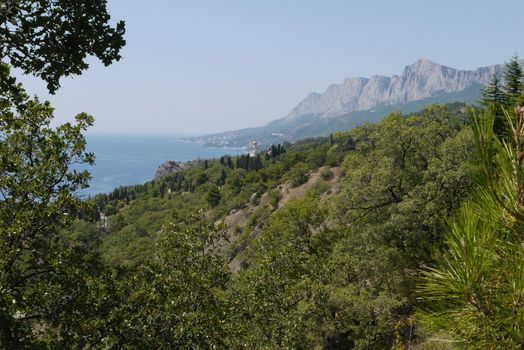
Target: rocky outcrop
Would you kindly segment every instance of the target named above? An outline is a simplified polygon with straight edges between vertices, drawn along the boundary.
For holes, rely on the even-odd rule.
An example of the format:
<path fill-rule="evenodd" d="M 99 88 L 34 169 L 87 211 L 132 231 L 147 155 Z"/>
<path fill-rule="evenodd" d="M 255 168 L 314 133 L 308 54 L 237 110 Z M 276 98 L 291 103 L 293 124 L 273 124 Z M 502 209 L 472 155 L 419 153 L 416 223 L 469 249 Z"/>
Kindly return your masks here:
<path fill-rule="evenodd" d="M 498 65 L 470 70 L 460 70 L 444 66 L 425 59 L 421 59 L 413 64 L 406 66 L 401 76 L 374 76 L 370 78 L 357 78 L 347 79 L 341 84 L 330 85 L 324 93 L 311 93 L 294 108 L 285 118 L 290 119 L 308 115 L 318 116 L 322 118 L 330 118 L 356 111 L 368 110 L 380 105 L 401 104 L 421 100 L 432 97 L 439 93 L 449 93 L 462 91 L 476 84 L 484 85 L 491 77 L 494 72 L 500 75 L 505 65 Z"/>
<path fill-rule="evenodd" d="M 159 166 L 156 172 L 155 179 L 156 180 L 178 171 L 183 170 L 188 168 L 188 165 L 183 163 L 172 161 L 166 161 Z"/>

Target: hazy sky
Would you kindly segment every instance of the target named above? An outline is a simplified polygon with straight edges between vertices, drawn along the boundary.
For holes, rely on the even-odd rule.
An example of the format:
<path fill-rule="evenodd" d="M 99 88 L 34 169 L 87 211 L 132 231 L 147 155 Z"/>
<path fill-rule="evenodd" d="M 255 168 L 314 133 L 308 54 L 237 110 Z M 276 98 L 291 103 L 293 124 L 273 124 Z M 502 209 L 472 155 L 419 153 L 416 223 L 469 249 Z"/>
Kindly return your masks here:
<path fill-rule="evenodd" d="M 284 115 L 311 91 L 323 92 L 329 84 L 338 83 L 349 77 L 400 74 L 405 66 L 423 57 L 454 68 L 469 69 L 504 62 L 516 52 L 524 56 L 523 26 L 524 0 L 481 1 L 475 0 L 434 1 L 428 0 L 339 1 L 277 0 L 187 0 L 108 0 L 111 18 L 125 20 L 127 45 L 123 51 L 123 60 L 106 68 L 95 62 L 82 76 L 63 80 L 62 87 L 55 96 L 48 96 L 43 83 L 33 78 L 22 77 L 28 91 L 51 100 L 56 108 L 57 121 L 64 122 L 83 110 L 96 118 L 92 133 L 200 134 L 260 125 Z"/>

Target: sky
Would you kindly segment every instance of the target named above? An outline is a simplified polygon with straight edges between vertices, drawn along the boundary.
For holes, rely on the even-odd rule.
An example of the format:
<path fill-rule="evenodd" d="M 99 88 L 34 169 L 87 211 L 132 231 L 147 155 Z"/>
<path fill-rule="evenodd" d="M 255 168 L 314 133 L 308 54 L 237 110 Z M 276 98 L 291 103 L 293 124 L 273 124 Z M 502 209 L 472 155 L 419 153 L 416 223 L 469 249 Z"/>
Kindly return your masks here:
<path fill-rule="evenodd" d="M 80 76 L 63 79 L 61 89 L 53 96 L 47 94 L 44 83 L 33 77 L 19 76 L 28 91 L 52 102 L 55 107 L 56 124 L 70 121 L 81 111 L 95 116 L 95 124 L 89 133 L 98 134 L 197 135 L 261 125 L 284 116 L 303 98 L 311 92 L 322 92 L 330 85 L 351 77 L 400 74 L 405 66 L 422 57 L 453 68 L 470 69 L 506 62 L 515 52 L 524 57 L 523 25 L 524 0 L 439 0 L 365 0 L 316 0 L 186 0 L 107 0 L 112 21 L 125 20 L 127 46 L 122 50 L 123 60 L 107 67 L 90 58 L 90 68 Z"/>

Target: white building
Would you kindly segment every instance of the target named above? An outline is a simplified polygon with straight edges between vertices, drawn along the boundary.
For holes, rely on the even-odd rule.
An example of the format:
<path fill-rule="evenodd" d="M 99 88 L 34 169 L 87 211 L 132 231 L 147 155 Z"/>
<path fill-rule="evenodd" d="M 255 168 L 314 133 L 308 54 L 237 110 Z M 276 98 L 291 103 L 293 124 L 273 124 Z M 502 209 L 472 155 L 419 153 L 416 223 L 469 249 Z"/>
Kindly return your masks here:
<path fill-rule="evenodd" d="M 257 141 L 253 140 L 251 144 L 251 149 L 250 147 L 249 153 L 250 157 L 256 157 L 257 153 Z"/>

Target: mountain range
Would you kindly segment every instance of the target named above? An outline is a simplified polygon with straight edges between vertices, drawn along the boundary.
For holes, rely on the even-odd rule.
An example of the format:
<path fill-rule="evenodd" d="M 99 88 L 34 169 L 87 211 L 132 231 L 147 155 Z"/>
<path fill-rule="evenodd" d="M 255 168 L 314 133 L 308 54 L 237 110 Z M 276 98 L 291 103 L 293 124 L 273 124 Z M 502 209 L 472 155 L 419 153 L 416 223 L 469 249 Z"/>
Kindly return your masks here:
<path fill-rule="evenodd" d="M 401 75 L 364 77 L 346 79 L 340 84 L 332 84 L 322 93 L 312 92 L 302 100 L 285 116 L 260 127 L 248 128 L 192 138 L 188 140 L 214 147 L 245 147 L 253 140 L 257 140 L 259 145 L 265 146 L 276 143 L 290 142 L 307 137 L 324 136 L 336 131 L 349 129 L 363 123 L 376 121 L 393 111 L 399 110 L 405 113 L 418 111 L 428 104 L 457 102 L 474 103 L 479 99 L 481 87 L 487 83 L 495 72 L 500 77 L 504 68 L 503 64 L 484 67 L 473 70 L 461 70 L 438 64 L 427 59 L 419 59 L 414 63 L 405 67 Z"/>

